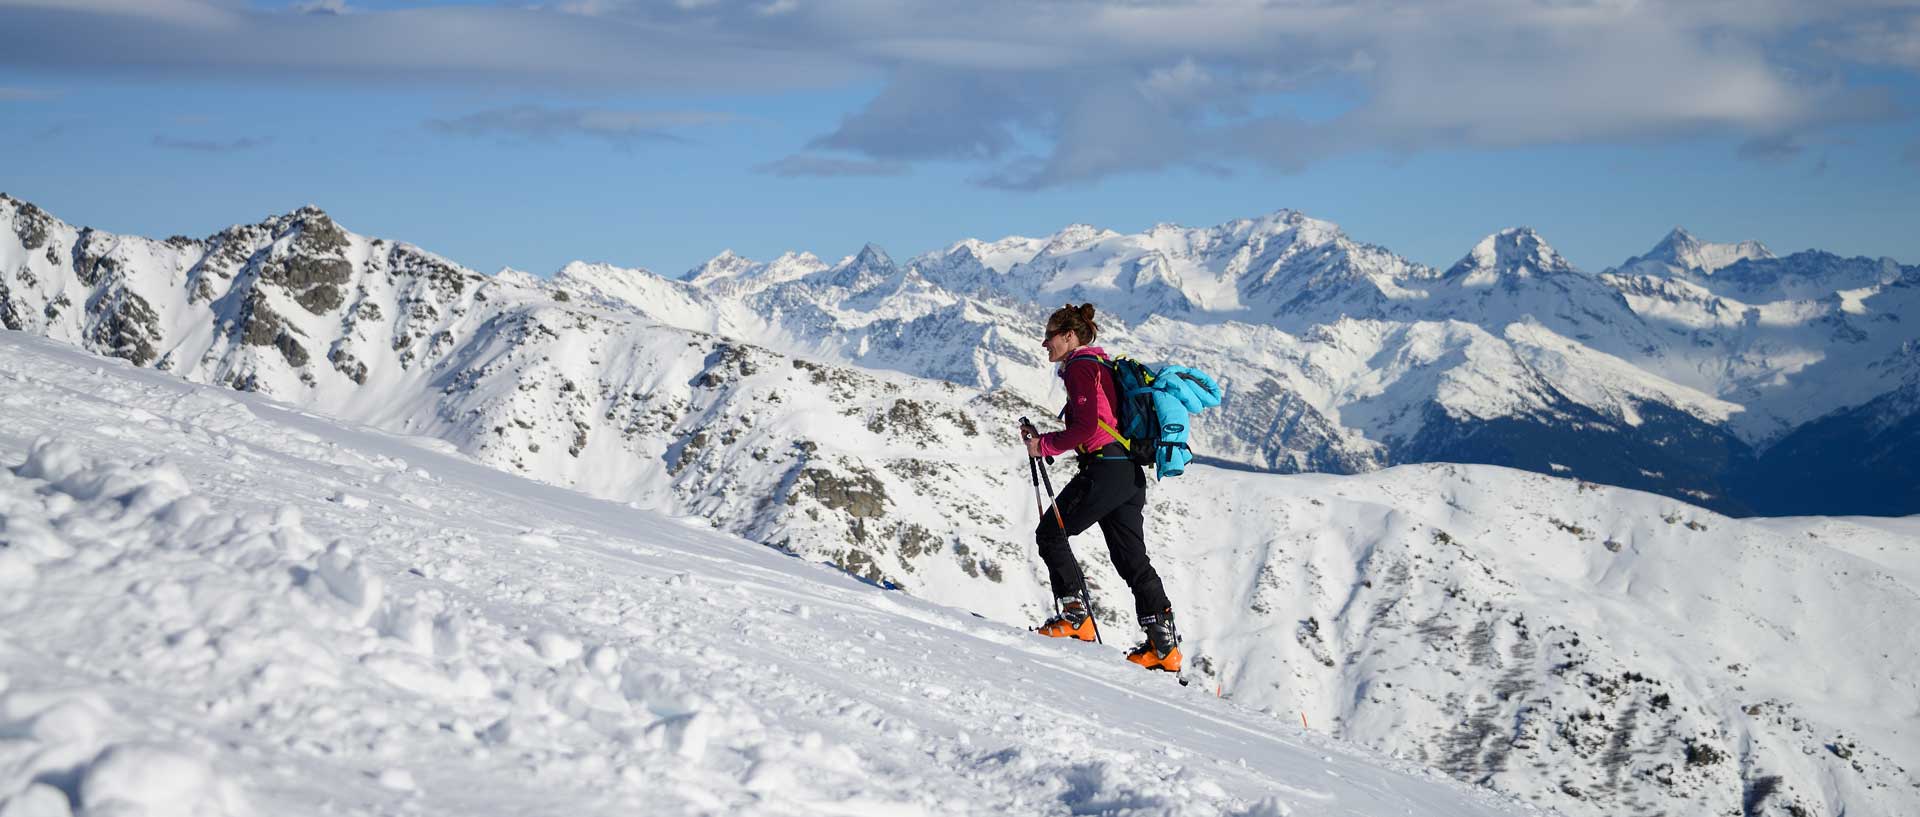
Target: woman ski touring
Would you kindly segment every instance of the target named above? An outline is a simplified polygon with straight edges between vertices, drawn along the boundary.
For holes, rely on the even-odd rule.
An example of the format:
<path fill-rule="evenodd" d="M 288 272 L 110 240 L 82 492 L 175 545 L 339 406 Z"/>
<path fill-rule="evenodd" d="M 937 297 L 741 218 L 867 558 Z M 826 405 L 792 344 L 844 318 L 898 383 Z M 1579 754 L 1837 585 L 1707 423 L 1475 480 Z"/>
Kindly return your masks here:
<path fill-rule="evenodd" d="M 1069 537 L 1098 524 L 1114 567 L 1131 589 L 1145 640 L 1128 654 L 1128 660 L 1147 668 L 1178 672 L 1182 661 L 1170 603 L 1146 552 L 1143 531 L 1146 477 L 1142 467 L 1131 460 L 1116 431 L 1119 397 L 1105 352 L 1092 344 L 1098 334 L 1093 304 L 1066 305 L 1049 316 L 1042 344 L 1066 385 L 1065 430 L 1041 435 L 1029 424 L 1021 429 L 1030 458 L 1075 454 L 1079 472 L 1059 491 L 1054 507 L 1045 511 L 1035 533 L 1039 552 L 1046 565 L 1059 612 L 1036 629 L 1043 635 L 1092 641 L 1097 638 L 1083 575 L 1069 545 Z"/>

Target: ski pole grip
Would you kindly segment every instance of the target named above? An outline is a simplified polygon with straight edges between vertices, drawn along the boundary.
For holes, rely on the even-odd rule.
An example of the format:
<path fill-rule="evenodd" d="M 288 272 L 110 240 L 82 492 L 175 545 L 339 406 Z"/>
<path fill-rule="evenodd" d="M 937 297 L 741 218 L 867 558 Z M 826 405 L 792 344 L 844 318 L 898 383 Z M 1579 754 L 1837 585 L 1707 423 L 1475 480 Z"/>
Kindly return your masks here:
<path fill-rule="evenodd" d="M 1037 430 L 1027 417 L 1023 416 L 1018 419 L 1022 429 L 1023 441 L 1027 438 L 1040 436 Z M 1055 458 L 1051 456 L 1047 456 L 1044 461 L 1050 465 L 1054 463 Z"/>

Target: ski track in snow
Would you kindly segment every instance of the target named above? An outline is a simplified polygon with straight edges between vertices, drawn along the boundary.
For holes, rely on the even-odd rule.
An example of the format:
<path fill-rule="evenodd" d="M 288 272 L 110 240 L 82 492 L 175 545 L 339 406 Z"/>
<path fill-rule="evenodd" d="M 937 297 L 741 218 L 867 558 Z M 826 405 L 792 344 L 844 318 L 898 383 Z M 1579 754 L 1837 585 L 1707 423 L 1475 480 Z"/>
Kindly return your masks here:
<path fill-rule="evenodd" d="M 1124 663 L 1114 646 L 1065 644 L 858 582 L 846 574 L 708 529 L 513 477 L 446 453 L 441 445 L 336 424 L 315 416 L 5 332 L 0 344 L 0 700 L 0 816 L 300 814 L 1077 815 L 1488 815 L 1536 811 L 1399 761 L 1369 755 Z"/>

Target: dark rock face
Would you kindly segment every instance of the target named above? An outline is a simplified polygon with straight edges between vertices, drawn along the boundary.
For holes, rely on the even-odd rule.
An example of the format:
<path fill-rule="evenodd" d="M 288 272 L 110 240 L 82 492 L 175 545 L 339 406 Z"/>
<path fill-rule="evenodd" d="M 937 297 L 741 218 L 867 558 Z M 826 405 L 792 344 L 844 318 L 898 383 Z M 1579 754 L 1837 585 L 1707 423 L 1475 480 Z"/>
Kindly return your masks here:
<path fill-rule="evenodd" d="M 4 279 L 0 279 L 0 325 L 11 331 L 22 331 L 25 327 L 25 323 L 18 311 L 18 307 Z"/>
<path fill-rule="evenodd" d="M 1738 476 L 1736 484 L 1741 499 L 1769 515 L 1907 515 L 1920 513 L 1920 384 L 1892 392 L 1862 406 L 1837 412 L 1798 428 L 1765 451 L 1751 470 Z"/>
<path fill-rule="evenodd" d="M 101 313 L 88 339 L 106 354 L 125 359 L 138 366 L 148 366 L 158 357 L 157 345 L 161 342 L 162 331 L 159 326 L 158 317 L 147 301 L 133 291 L 122 289 L 111 296 L 98 299 Z"/>
<path fill-rule="evenodd" d="M 349 244 L 345 232 L 326 216 L 315 211 L 302 211 L 303 215 L 312 212 L 298 224 L 298 232 L 287 253 L 268 262 L 261 270 L 261 282 L 283 287 L 292 294 L 297 304 L 314 314 L 323 314 L 338 308 L 344 301 L 343 288 L 351 278 L 354 266 L 343 256 Z"/>
<path fill-rule="evenodd" d="M 1314 472 L 1348 474 L 1362 473 L 1380 467 L 1381 463 L 1375 458 L 1354 452 L 1345 447 L 1335 424 L 1296 393 L 1271 377 L 1235 389 L 1233 399 L 1242 405 L 1252 404 L 1255 408 L 1236 416 L 1271 418 L 1264 427 L 1229 427 L 1229 433 L 1241 439 L 1260 441 L 1261 466 L 1278 473 Z M 1229 415 L 1202 416 L 1201 422 L 1230 423 Z"/>
<path fill-rule="evenodd" d="M 1920 513 L 1920 385 L 1914 385 L 1804 425 L 1759 453 L 1727 432 L 1665 405 L 1640 403 L 1641 425 L 1632 427 L 1568 401 L 1557 402 L 1551 412 L 1486 420 L 1454 418 L 1431 404 L 1423 431 L 1414 439 L 1390 448 L 1394 462 L 1464 462 L 1500 465 L 1549 474 L 1564 473 L 1589 481 L 1653 492 L 1733 516 L 1850 515 L 1901 516 Z"/>
<path fill-rule="evenodd" d="M 48 232 L 54 220 L 41 209 L 30 203 L 12 199 L 0 193 L 0 199 L 15 202 L 17 207 L 17 213 L 14 223 L 14 230 L 26 250 L 31 251 L 40 249 L 47 244 Z"/>
<path fill-rule="evenodd" d="M 1570 473 L 1586 480 L 1657 493 L 1732 515 L 1751 515 L 1755 509 L 1733 491 L 1729 482 L 1752 467 L 1753 451 L 1732 434 L 1681 411 L 1659 404 L 1643 403 L 1637 406 L 1642 422 L 1634 427 L 1553 393 L 1547 411 L 1485 420 L 1453 417 L 1436 404 L 1429 404 L 1421 432 L 1413 439 L 1390 449 L 1395 463 L 1456 462 L 1500 465 L 1547 474 Z"/>
<path fill-rule="evenodd" d="M 328 353 L 329 361 L 334 364 L 335 369 L 345 375 L 357 385 L 365 385 L 368 370 L 366 365 L 345 349 L 336 347 Z"/>
<path fill-rule="evenodd" d="M 827 470 L 810 468 L 801 473 L 806 482 L 799 489 L 828 509 L 843 510 L 856 519 L 875 518 L 883 516 L 887 497 L 884 487 L 873 475 L 862 470 L 856 470 L 846 477 Z"/>
<path fill-rule="evenodd" d="M 255 290 L 249 293 L 240 321 L 242 343 L 252 346 L 271 346 L 279 350 L 287 362 L 294 367 L 305 366 L 309 359 L 307 351 L 294 336 L 295 330 L 270 308 L 262 291 Z"/>
<path fill-rule="evenodd" d="M 106 249 L 102 248 L 96 251 L 94 245 L 97 234 L 90 229 L 83 229 L 72 250 L 72 264 L 75 275 L 84 286 L 93 287 L 99 284 L 103 274 L 112 275 L 116 270 L 117 263 L 105 255 Z"/>

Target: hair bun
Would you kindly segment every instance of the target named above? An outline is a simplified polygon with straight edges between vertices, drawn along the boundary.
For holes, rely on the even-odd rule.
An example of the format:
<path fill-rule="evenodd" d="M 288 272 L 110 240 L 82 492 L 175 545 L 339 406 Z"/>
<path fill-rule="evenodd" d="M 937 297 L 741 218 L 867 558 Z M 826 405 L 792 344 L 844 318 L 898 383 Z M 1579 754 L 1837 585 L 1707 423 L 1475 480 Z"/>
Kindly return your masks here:
<path fill-rule="evenodd" d="M 1093 320 L 1095 308 L 1090 302 L 1077 305 L 1067 303 L 1053 312 L 1048 319 L 1046 325 L 1049 336 L 1058 332 L 1071 331 L 1077 333 L 1080 344 L 1091 344 L 1097 336 L 1100 329 Z"/>

